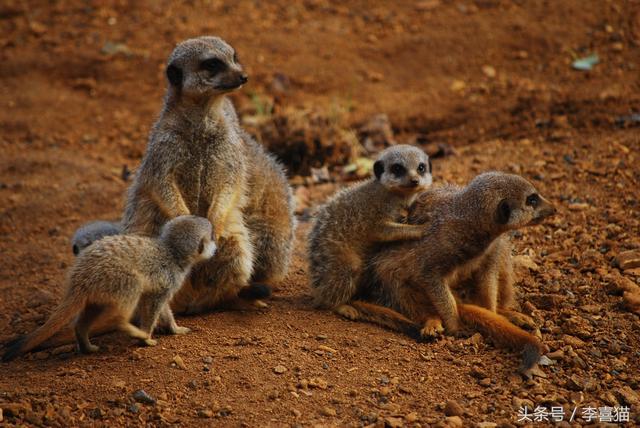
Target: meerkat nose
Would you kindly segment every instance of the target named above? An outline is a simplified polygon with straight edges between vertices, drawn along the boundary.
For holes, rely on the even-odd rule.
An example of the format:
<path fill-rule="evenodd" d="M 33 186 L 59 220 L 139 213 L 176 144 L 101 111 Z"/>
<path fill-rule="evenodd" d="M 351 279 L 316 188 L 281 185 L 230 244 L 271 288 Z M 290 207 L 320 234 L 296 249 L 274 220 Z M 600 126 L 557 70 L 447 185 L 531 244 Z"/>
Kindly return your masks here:
<path fill-rule="evenodd" d="M 247 82 L 248 80 L 248 75 L 244 74 L 243 73 L 240 77 L 240 80 L 243 84 Z"/>
<path fill-rule="evenodd" d="M 412 180 L 411 178 L 410 184 L 414 186 L 417 186 L 419 184 L 419 180 L 415 178 L 413 178 Z"/>

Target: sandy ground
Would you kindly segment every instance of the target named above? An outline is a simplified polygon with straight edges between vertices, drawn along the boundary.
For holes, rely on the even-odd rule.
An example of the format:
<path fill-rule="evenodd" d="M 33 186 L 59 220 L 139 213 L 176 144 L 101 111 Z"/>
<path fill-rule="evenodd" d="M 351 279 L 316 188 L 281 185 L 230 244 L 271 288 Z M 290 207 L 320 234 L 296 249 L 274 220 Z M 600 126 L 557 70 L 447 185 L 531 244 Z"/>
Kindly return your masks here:
<path fill-rule="evenodd" d="M 590 407 L 630 407 L 630 420 L 640 424 L 640 318 L 621 294 L 639 285 L 640 270 L 618 268 L 615 261 L 620 252 L 639 249 L 640 146 L 637 113 L 640 102 L 640 4 L 632 1 L 596 1 L 532 2 L 499 0 L 366 2 L 362 1 L 244 2 L 83 2 L 74 0 L 57 2 L 4 1 L 0 7 L 0 303 L 0 342 L 32 329 L 43 321 L 60 298 L 65 270 L 73 261 L 68 238 L 86 220 L 119 218 L 127 185 L 121 172 L 137 167 L 164 91 L 164 60 L 177 41 L 201 34 L 218 34 L 236 47 L 252 81 L 233 97 L 246 127 L 287 164 L 302 206 L 295 255 L 288 278 L 276 289 L 268 309 L 254 312 L 218 312 L 178 320 L 195 331 L 182 337 L 161 337 L 158 348 L 138 348 L 118 334 L 95 339 L 104 352 L 81 357 L 69 346 L 0 365 L 0 424 L 57 425 L 348 426 L 473 426 L 516 425 L 521 406 L 563 407 L 566 421 L 576 409 L 575 426 L 589 424 L 582 411 Z M 446 338 L 424 345 L 372 325 L 350 322 L 311 308 L 307 282 L 305 238 L 310 226 L 307 213 L 344 183 L 342 165 L 352 157 L 374 155 L 362 148 L 367 121 L 381 113 L 388 115 L 395 142 L 420 144 L 429 150 L 444 146 L 447 156 L 434 158 L 435 182 L 464 183 L 481 171 L 498 169 L 522 174 L 559 207 L 559 215 L 512 238 L 520 263 L 518 286 L 522 310 L 533 317 L 555 363 L 544 368 L 547 377 L 524 381 L 514 373 L 520 358 L 480 338 Z M 601 60 L 590 73 L 571 69 L 572 60 L 596 52 Z M 311 168 L 328 167 L 330 182 L 318 183 Z M 133 396 L 142 388 L 156 404 L 138 403 Z"/>

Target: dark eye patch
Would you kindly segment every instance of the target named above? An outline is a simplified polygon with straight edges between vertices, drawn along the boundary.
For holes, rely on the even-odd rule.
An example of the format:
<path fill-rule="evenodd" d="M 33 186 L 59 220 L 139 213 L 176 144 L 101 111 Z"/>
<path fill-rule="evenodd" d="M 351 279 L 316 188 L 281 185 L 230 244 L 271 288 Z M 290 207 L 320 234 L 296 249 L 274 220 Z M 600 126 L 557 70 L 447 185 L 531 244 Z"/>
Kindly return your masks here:
<path fill-rule="evenodd" d="M 526 205 L 534 207 L 534 208 L 537 207 L 540 201 L 540 199 L 539 195 L 534 193 L 534 194 L 529 195 L 526 200 Z"/>
<path fill-rule="evenodd" d="M 198 251 L 199 255 L 200 254 L 204 251 L 205 244 L 205 240 L 206 239 L 202 238 L 199 244 Z"/>
<path fill-rule="evenodd" d="M 239 64 L 239 59 L 237 53 L 238 52 L 234 52 L 233 59 L 234 63 Z"/>
<path fill-rule="evenodd" d="M 212 74 L 216 74 L 226 70 L 227 66 L 226 63 L 218 58 L 211 58 L 201 62 L 200 68 L 208 71 Z"/>
<path fill-rule="evenodd" d="M 397 164 L 393 164 L 390 169 L 391 173 L 398 177 L 405 175 L 406 171 L 406 169 L 403 165 L 399 164 L 395 163 Z"/>

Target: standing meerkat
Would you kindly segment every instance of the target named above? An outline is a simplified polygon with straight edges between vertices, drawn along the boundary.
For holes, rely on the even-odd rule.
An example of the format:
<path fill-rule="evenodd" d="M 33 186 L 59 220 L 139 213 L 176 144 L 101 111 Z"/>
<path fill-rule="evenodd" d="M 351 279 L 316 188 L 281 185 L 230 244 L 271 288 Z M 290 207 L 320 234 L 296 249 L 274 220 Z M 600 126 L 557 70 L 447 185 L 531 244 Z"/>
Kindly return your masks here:
<path fill-rule="evenodd" d="M 76 230 L 71 241 L 73 254 L 77 256 L 79 253 L 94 242 L 108 236 L 117 235 L 122 232 L 122 228 L 119 222 L 103 221 L 94 221 L 85 224 Z"/>
<path fill-rule="evenodd" d="M 31 333 L 14 341 L 3 355 L 4 362 L 37 347 L 75 317 L 75 333 L 79 350 L 84 353 L 98 352 L 98 348 L 89 341 L 89 331 L 93 323 L 100 317 L 109 318 L 115 327 L 153 347 L 157 343 L 151 336 L 158 318 L 162 316 L 164 322 L 173 325 L 174 334 L 186 334 L 190 329 L 177 326 L 167 303 L 180 286 L 194 264 L 212 258 L 216 249 L 211 223 L 203 218 L 192 216 L 181 216 L 168 222 L 162 227 L 158 239 L 131 235 L 121 235 L 106 237 L 96 242 L 79 254 L 68 275 L 67 289 L 63 300 L 43 326 Z M 139 328 L 129 322 L 137 306 L 140 323 Z"/>
<path fill-rule="evenodd" d="M 340 191 L 319 209 L 309 239 L 309 268 L 312 291 L 316 306 L 331 309 L 348 318 L 353 318 L 353 308 L 345 304 L 356 294 L 358 281 L 365 265 L 365 259 L 376 243 L 420 239 L 425 229 L 421 226 L 404 224 L 398 222 L 417 195 L 432 184 L 431 166 L 428 156 L 420 149 L 407 145 L 397 145 L 384 150 L 374 164 L 374 177 L 350 188 Z"/>
<path fill-rule="evenodd" d="M 278 283 L 286 275 L 291 255 L 295 222 L 292 196 L 282 166 L 239 127 L 237 115 L 226 94 L 241 87 L 248 79 L 233 48 L 218 37 L 200 37 L 179 43 L 169 58 L 166 73 L 169 84 L 160 116 L 153 128 L 144 158 L 129 191 L 122 223 L 125 232 L 155 236 L 166 221 L 179 215 L 192 214 L 208 218 L 215 226 L 215 235 L 219 242 L 219 252 L 211 261 L 196 268 L 172 303 L 174 310 L 181 313 L 195 313 L 226 304 L 232 306 L 238 303 L 237 297 L 252 300 L 268 296 L 271 290 L 262 284 Z"/>
<path fill-rule="evenodd" d="M 556 211 L 551 204 L 539 194 L 529 182 L 516 175 L 489 171 L 476 177 L 465 187 L 445 186 L 427 191 L 419 196 L 408 217 L 409 223 L 424 223 L 425 235 L 421 240 L 387 245 L 372 257 L 370 271 L 361 285 L 361 292 L 351 304 L 357 314 L 352 318 L 375 322 L 416 336 L 431 337 L 444 329 L 449 334 L 458 333 L 462 321 L 478 326 L 499 342 L 523 352 L 522 372 L 528 375 L 543 353 L 543 346 L 537 338 L 512 324 L 501 313 L 507 316 L 516 315 L 509 310 L 513 302 L 511 248 L 506 232 L 538 223 Z M 462 303 L 459 299 L 464 294 L 473 304 Z"/>

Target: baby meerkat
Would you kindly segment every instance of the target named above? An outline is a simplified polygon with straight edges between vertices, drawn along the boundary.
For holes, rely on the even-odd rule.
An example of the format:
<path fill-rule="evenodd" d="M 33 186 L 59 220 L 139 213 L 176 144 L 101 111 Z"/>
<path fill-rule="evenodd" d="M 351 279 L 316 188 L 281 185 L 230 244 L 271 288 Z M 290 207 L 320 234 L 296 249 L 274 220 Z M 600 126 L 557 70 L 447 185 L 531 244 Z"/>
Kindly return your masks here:
<path fill-rule="evenodd" d="M 351 304 L 357 313 L 354 318 L 378 323 L 416 336 L 429 337 L 444 329 L 449 334 L 455 334 L 461 328 L 461 321 L 480 327 L 498 342 L 523 351 L 522 372 L 528 375 L 540 358 L 543 347 L 537 338 L 513 325 L 502 314 L 508 317 L 512 315 L 509 307 L 513 303 L 511 249 L 506 233 L 541 221 L 556 211 L 525 178 L 493 171 L 476 176 L 466 187 L 446 186 L 429 190 L 419 196 L 409 213 L 409 222 L 422 224 L 425 231 L 424 238 L 418 241 L 385 245 L 370 260 L 370 267 L 359 289 L 360 293 Z M 472 304 L 460 302 L 463 292 L 467 294 Z"/>
<path fill-rule="evenodd" d="M 83 225 L 77 229 L 73 236 L 71 241 L 73 254 L 77 256 L 79 253 L 94 242 L 108 236 L 117 235 L 122 233 L 122 228 L 119 222 L 103 221 L 94 221 Z"/>
<path fill-rule="evenodd" d="M 359 279 L 365 265 L 364 259 L 377 243 L 421 239 L 424 230 L 422 226 L 405 224 L 398 222 L 419 193 L 432 184 L 431 164 L 428 155 L 418 148 L 407 145 L 397 145 L 384 150 L 374 164 L 374 177 L 350 188 L 340 191 L 319 209 L 309 239 L 309 258 L 310 280 L 316 306 L 331 309 L 345 317 L 353 318 L 353 309 L 347 304 L 356 293 Z"/>
<path fill-rule="evenodd" d="M 216 249 L 211 223 L 206 219 L 194 216 L 181 216 L 167 222 L 162 228 L 158 239 L 132 235 L 118 235 L 103 238 L 81 252 L 69 272 L 66 292 L 62 301 L 45 323 L 33 332 L 10 343 L 2 359 L 7 361 L 33 349 L 58 331 L 76 316 L 75 333 L 79 350 L 84 353 L 96 352 L 98 348 L 89 341 L 89 331 L 92 324 L 100 317 L 112 319 L 115 327 L 151 346 L 157 342 L 150 337 L 158 318 L 162 315 L 164 322 L 174 324 L 174 333 L 183 334 L 190 330 L 175 325 L 168 303 L 194 264 L 212 258 Z M 134 326 L 130 321 L 137 306 L 141 327 Z"/>

